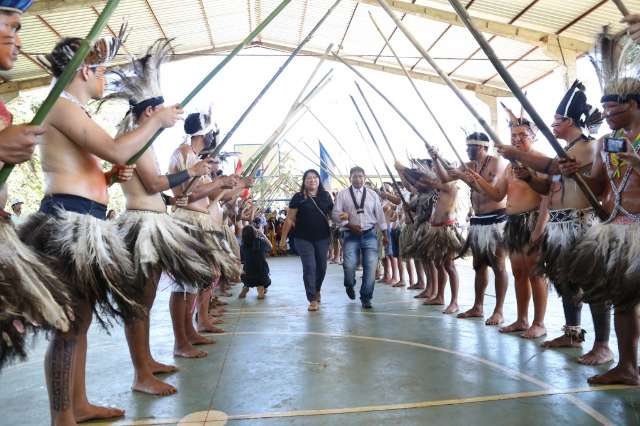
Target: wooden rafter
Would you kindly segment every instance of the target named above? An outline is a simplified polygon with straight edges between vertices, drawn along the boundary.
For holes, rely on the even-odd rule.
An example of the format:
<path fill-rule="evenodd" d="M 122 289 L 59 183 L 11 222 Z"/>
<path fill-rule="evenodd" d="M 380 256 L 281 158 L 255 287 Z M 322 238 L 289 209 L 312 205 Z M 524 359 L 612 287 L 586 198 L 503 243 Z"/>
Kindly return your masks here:
<path fill-rule="evenodd" d="M 161 23 L 148 0 L 144 0 L 146 5 L 152 16 L 162 35 L 164 39 L 170 40 Z M 175 50 L 171 42 L 169 42 L 169 45 L 172 51 L 172 53 L 175 53 Z"/>
<path fill-rule="evenodd" d="M 556 31 L 555 35 L 558 36 L 579 22 L 587 16 L 592 13 L 603 5 L 609 1 L 607 0 L 602 0 L 584 12 L 557 31 Z M 511 67 L 519 62 L 535 51 L 539 48 L 539 46 L 535 46 L 520 57 L 506 66 L 507 69 Z M 486 84 L 498 75 L 497 72 L 488 79 L 481 84 Z"/>
<path fill-rule="evenodd" d="M 509 24 L 513 24 L 537 3 L 540 1 L 538 0 L 534 0 L 522 10 L 514 17 L 509 21 Z M 454 69 L 447 74 L 450 76 L 454 74 L 454 73 L 470 60 L 478 53 L 482 50 L 479 46 L 477 49 L 458 65 Z M 496 35 L 492 35 L 488 40 L 489 44 L 498 37 Z"/>
<path fill-rule="evenodd" d="M 429 47 L 426 52 L 430 52 L 439 42 L 448 32 L 452 27 L 454 25 L 450 24 L 443 30 L 443 31 Z M 410 69 L 413 71 L 417 65 L 421 62 L 422 58 L 421 58 L 416 61 L 416 62 Z M 475 0 L 471 0 L 465 7 L 467 10 L 471 7 Z"/>
<path fill-rule="evenodd" d="M 207 30 L 210 43 L 211 47 L 215 49 L 215 44 L 212 33 L 210 23 L 203 0 L 199 0 L 199 4 L 201 9 Z"/>

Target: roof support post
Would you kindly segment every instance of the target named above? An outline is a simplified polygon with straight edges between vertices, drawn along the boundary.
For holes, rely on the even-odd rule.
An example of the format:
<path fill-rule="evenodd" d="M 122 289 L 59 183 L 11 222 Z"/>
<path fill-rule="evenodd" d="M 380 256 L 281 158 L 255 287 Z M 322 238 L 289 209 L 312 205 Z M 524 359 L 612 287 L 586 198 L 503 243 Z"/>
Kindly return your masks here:
<path fill-rule="evenodd" d="M 562 70 L 563 74 L 563 82 L 565 86 L 565 90 L 569 89 L 577 77 L 577 66 L 576 64 L 579 52 L 569 49 L 564 48 L 560 49 L 558 45 L 548 44 L 543 49 L 544 54 L 558 63 Z"/>
<path fill-rule="evenodd" d="M 498 104 L 497 97 L 481 93 L 476 91 L 475 96 L 481 101 L 489 107 L 490 113 L 490 125 L 497 133 L 498 129 Z"/>

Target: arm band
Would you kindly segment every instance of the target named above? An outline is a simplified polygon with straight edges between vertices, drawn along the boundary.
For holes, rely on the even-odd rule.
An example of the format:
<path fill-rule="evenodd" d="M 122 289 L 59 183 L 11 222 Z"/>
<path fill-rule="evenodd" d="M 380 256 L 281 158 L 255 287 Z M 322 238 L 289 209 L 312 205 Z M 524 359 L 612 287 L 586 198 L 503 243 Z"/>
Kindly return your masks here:
<path fill-rule="evenodd" d="M 183 170 L 183 171 L 173 174 L 167 174 L 166 176 L 168 180 L 170 189 L 178 186 L 185 182 L 190 178 L 189 174 L 187 170 Z"/>

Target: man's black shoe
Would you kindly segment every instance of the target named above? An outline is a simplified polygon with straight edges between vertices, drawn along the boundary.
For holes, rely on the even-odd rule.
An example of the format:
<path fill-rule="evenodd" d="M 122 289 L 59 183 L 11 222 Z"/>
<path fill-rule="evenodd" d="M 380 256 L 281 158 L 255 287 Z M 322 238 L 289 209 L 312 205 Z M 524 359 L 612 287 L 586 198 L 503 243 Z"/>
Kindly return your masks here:
<path fill-rule="evenodd" d="M 362 304 L 363 309 L 372 309 L 372 306 L 370 301 L 363 301 Z"/>
<path fill-rule="evenodd" d="M 351 300 L 355 300 L 356 297 L 354 288 L 350 286 L 346 286 L 345 288 L 348 296 Z"/>

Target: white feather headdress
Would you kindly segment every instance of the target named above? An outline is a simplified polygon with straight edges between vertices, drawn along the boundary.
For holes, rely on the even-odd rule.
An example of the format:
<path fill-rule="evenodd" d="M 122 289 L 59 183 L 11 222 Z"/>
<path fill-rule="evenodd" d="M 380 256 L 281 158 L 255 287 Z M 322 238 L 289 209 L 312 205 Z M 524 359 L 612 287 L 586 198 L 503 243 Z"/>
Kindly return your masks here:
<path fill-rule="evenodd" d="M 109 89 L 111 93 L 104 98 L 101 103 L 116 99 L 126 100 L 129 104 L 130 108 L 123 120 L 119 125 L 119 131 L 124 132 L 129 131 L 135 127 L 135 123 L 142 112 L 149 106 L 154 107 L 165 103 L 162 94 L 160 70 L 162 65 L 170 60 L 172 52 L 169 39 L 162 38 L 155 41 L 148 49 L 145 55 L 139 59 L 132 58 L 130 64 L 124 67 L 120 67 L 111 71 L 113 79 L 109 84 Z"/>

